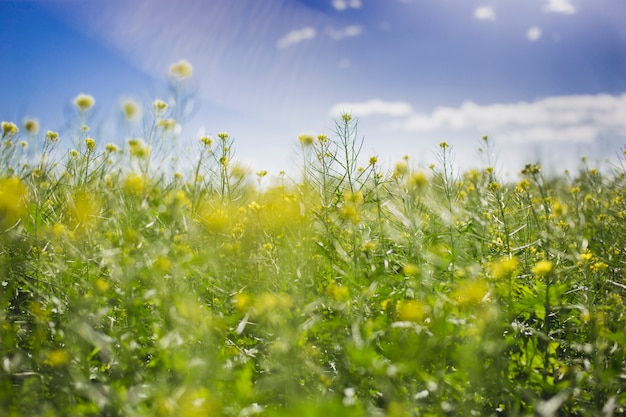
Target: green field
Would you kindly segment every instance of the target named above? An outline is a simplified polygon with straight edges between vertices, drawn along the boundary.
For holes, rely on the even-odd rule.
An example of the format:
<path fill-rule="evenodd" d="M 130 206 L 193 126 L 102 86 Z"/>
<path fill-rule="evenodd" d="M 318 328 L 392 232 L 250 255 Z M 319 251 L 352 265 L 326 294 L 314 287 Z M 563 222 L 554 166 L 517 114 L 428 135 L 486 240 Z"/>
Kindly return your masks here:
<path fill-rule="evenodd" d="M 131 139 L 120 147 L 89 136 L 91 97 L 78 97 L 73 131 L 61 138 L 55 132 L 41 133 L 35 121 L 20 127 L 3 121 L 0 166 L 0 416 L 33 416 L 614 416 L 626 414 L 626 173 L 623 151 L 617 163 L 593 168 L 583 161 L 578 171 L 545 177 L 539 165 L 526 165 L 515 182 L 505 182 L 492 165 L 493 146 L 486 136 L 479 145 L 486 164 L 483 169 L 458 172 L 451 162 L 455 150 L 442 142 L 437 152 L 438 164 L 419 169 L 407 158 L 390 167 L 381 166 L 375 157 L 363 160 L 356 122 L 347 113 L 337 120 L 334 134 L 299 138 L 301 166 L 293 173 L 248 172 L 234 160 L 235 142 L 227 133 L 198 140 L 184 171 L 164 169 L 176 148 L 176 120 L 165 103 L 157 101 L 143 119 L 143 139 Z M 59 143 L 74 143 L 66 152 Z M 129 103 L 125 116 L 135 116 Z"/>

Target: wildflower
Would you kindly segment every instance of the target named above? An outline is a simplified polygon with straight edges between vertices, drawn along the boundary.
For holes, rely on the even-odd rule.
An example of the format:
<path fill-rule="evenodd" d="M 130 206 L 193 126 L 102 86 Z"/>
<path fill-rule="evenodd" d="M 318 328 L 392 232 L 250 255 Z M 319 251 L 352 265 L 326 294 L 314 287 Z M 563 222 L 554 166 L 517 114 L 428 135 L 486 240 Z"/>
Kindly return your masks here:
<path fill-rule="evenodd" d="M 177 124 L 175 119 L 170 118 L 166 118 L 168 119 L 163 119 L 159 120 L 158 125 L 160 127 L 164 130 L 166 131 L 170 131 L 175 129 Z"/>
<path fill-rule="evenodd" d="M 18 177 L 0 178 L 0 225 L 10 225 L 14 223 L 26 213 L 28 191 L 24 183 Z"/>
<path fill-rule="evenodd" d="M 341 118 L 344 123 L 347 123 L 351 121 L 352 120 L 352 116 L 351 114 L 346 112 L 341 114 Z"/>
<path fill-rule="evenodd" d="M 491 276 L 497 280 L 510 277 L 516 271 L 519 266 L 519 261 L 514 257 L 504 257 L 499 260 L 495 262 L 490 265 L 490 272 Z"/>
<path fill-rule="evenodd" d="M 181 60 L 175 63 L 170 66 L 169 71 L 169 76 L 181 80 L 192 77 L 193 67 L 189 62 L 185 60 Z"/>
<path fill-rule="evenodd" d="M 268 173 L 268 171 L 267 170 L 263 170 L 261 171 L 257 171 L 256 174 L 259 178 L 265 177 Z"/>
<path fill-rule="evenodd" d="M 406 321 L 419 322 L 425 317 L 426 313 L 424 305 L 420 302 L 416 300 L 407 300 L 400 302 L 397 308 L 398 319 L 402 321 Z"/>
<path fill-rule="evenodd" d="M 445 149 L 449 147 L 449 144 L 445 141 L 444 141 L 440 143 L 439 146 L 441 149 Z"/>
<path fill-rule="evenodd" d="M 361 245 L 361 252 L 365 253 L 369 253 L 373 252 L 376 248 L 376 242 L 368 240 L 368 241 L 363 242 Z"/>
<path fill-rule="evenodd" d="M 59 139 L 59 134 L 56 132 L 48 130 L 46 134 L 46 139 L 52 143 L 57 142 Z"/>
<path fill-rule="evenodd" d="M 344 193 L 344 200 L 345 202 L 350 204 L 359 205 L 363 203 L 364 197 L 362 192 L 360 191 L 354 192 L 354 193 L 348 190 L 347 189 Z"/>
<path fill-rule="evenodd" d="M 126 99 L 122 104 L 122 110 L 124 117 L 128 120 L 134 120 L 139 117 L 141 113 L 141 109 L 138 103 L 130 99 Z"/>
<path fill-rule="evenodd" d="M 158 255 L 160 256 L 157 256 L 153 263 L 154 268 L 162 272 L 169 272 L 171 267 L 171 262 L 169 258 L 167 256 L 163 255 Z"/>
<path fill-rule="evenodd" d="M 200 139 L 202 143 L 203 144 L 208 147 L 211 147 L 213 143 L 213 139 L 210 137 L 204 136 Z"/>
<path fill-rule="evenodd" d="M 408 183 L 409 189 L 418 190 L 420 190 L 427 184 L 428 180 L 427 175 L 422 171 L 416 171 L 418 172 L 413 172 L 410 176 L 408 180 Z"/>
<path fill-rule="evenodd" d="M 49 353 L 44 361 L 45 364 L 52 367 L 57 367 L 65 365 L 69 362 L 70 357 L 67 351 L 63 349 L 55 349 Z"/>
<path fill-rule="evenodd" d="M 355 224 L 359 223 L 360 219 L 359 213 L 356 207 L 352 204 L 347 204 L 343 206 L 342 206 L 340 210 L 340 214 L 344 219 L 349 221 Z"/>
<path fill-rule="evenodd" d="M 482 138 L 483 141 L 486 142 L 488 141 L 488 137 L 487 135 L 483 135 Z"/>
<path fill-rule="evenodd" d="M 339 285 L 335 282 L 331 282 L 326 288 L 326 293 L 330 296 L 337 301 L 342 302 L 346 301 L 350 298 L 350 293 L 348 287 L 344 285 Z"/>
<path fill-rule="evenodd" d="M 494 181 L 492 181 L 489 185 L 489 190 L 494 191 L 495 191 L 499 190 L 501 186 L 500 185 L 498 182 Z"/>
<path fill-rule="evenodd" d="M 139 158 L 144 158 L 149 156 L 151 151 L 150 147 L 144 143 L 143 139 L 134 138 L 128 140 L 129 150 L 131 156 Z"/>
<path fill-rule="evenodd" d="M 39 129 L 39 124 L 37 120 L 35 119 L 27 119 L 24 123 L 24 129 L 30 134 L 34 135 L 38 133 Z"/>
<path fill-rule="evenodd" d="M 133 195 L 140 196 L 144 191 L 146 184 L 144 177 L 137 173 L 131 172 L 125 179 L 123 183 L 123 187 L 128 193 Z"/>
<path fill-rule="evenodd" d="M 99 206 L 94 194 L 89 193 L 85 191 L 79 190 L 69 198 L 71 219 L 71 225 L 73 229 L 87 230 L 93 226 L 98 217 L 99 211 Z"/>
<path fill-rule="evenodd" d="M 323 143 L 325 143 L 329 140 L 328 139 L 327 135 L 323 134 L 321 134 L 317 136 L 318 142 Z"/>
<path fill-rule="evenodd" d="M 553 268 L 553 264 L 551 261 L 547 260 L 542 260 L 538 262 L 537 262 L 533 268 L 531 268 L 531 272 L 537 276 L 540 277 L 544 277 L 548 275 L 552 270 Z"/>
<path fill-rule="evenodd" d="M 93 152 L 95 149 L 96 143 L 94 139 L 89 137 L 85 139 L 85 143 L 87 148 L 90 152 Z"/>
<path fill-rule="evenodd" d="M 369 161 L 369 165 L 376 165 L 378 161 L 378 157 L 377 156 L 374 156 L 370 157 Z"/>
<path fill-rule="evenodd" d="M 524 168 L 521 172 L 522 174 L 526 175 L 530 174 L 531 175 L 536 175 L 540 173 L 542 169 L 541 165 L 537 164 L 526 164 Z"/>
<path fill-rule="evenodd" d="M 461 282 L 452 294 L 452 298 L 457 300 L 459 306 L 468 306 L 481 304 L 489 300 L 489 287 L 485 281 L 481 279 L 469 279 Z"/>
<path fill-rule="evenodd" d="M 116 153 L 119 151 L 119 147 L 117 145 L 110 143 L 109 143 L 105 146 L 105 150 L 110 153 Z"/>
<path fill-rule="evenodd" d="M 417 265 L 413 263 L 407 263 L 407 264 L 403 266 L 403 271 L 405 276 L 418 276 L 420 273 L 420 267 Z"/>
<path fill-rule="evenodd" d="M 403 161 L 401 162 L 396 163 L 395 168 L 393 174 L 393 178 L 400 178 L 404 176 L 408 171 L 409 168 L 407 163 Z"/>
<path fill-rule="evenodd" d="M 15 124 L 11 122 L 7 122 L 3 121 L 1 124 L 2 132 L 2 138 L 9 138 L 16 135 L 19 131 L 19 129 Z"/>
<path fill-rule="evenodd" d="M 298 136 L 298 138 L 299 142 L 304 146 L 308 146 L 312 145 L 314 140 L 313 136 L 306 134 L 302 134 Z"/>
<path fill-rule="evenodd" d="M 227 157 L 225 156 L 221 156 L 219 160 L 220 165 L 224 166 L 222 167 L 227 167 L 229 163 L 229 161 Z"/>
<path fill-rule="evenodd" d="M 251 304 L 251 298 L 247 293 L 243 292 L 238 292 L 240 293 L 236 293 L 232 298 L 231 301 L 236 309 L 241 312 L 246 311 L 247 309 Z"/>
<path fill-rule="evenodd" d="M 72 157 L 77 157 L 79 156 L 79 152 L 77 150 L 73 149 L 72 148 L 69 152 L 69 155 Z"/>
<path fill-rule="evenodd" d="M 74 105 L 78 108 L 80 112 L 84 113 L 92 107 L 93 107 L 95 103 L 95 99 L 91 95 L 80 93 L 74 100 Z"/>
<path fill-rule="evenodd" d="M 162 100 L 158 99 L 156 99 L 153 103 L 153 107 L 154 111 L 157 116 L 160 116 L 164 114 L 168 107 L 168 104 Z"/>
<path fill-rule="evenodd" d="M 591 265 L 590 268 L 592 272 L 600 272 L 607 269 L 608 268 L 608 264 L 604 263 L 606 262 L 598 261 Z"/>
<path fill-rule="evenodd" d="M 98 278 L 94 283 L 95 288 L 100 292 L 103 293 L 107 291 L 110 287 L 110 285 L 108 282 L 101 278 Z"/>

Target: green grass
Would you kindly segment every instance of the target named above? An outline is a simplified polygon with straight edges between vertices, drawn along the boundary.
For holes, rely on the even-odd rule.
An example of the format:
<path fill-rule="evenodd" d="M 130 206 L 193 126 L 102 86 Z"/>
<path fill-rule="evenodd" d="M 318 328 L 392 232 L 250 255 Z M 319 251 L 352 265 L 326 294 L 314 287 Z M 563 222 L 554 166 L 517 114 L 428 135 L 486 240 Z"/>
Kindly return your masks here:
<path fill-rule="evenodd" d="M 248 175 L 234 160 L 234 140 L 226 133 L 199 141 L 187 173 L 159 169 L 175 147 L 174 120 L 158 104 L 143 124 L 143 140 L 131 140 L 122 149 L 88 138 L 89 102 L 81 101 L 70 152 L 61 152 L 55 132 L 43 136 L 31 125 L 22 137 L 38 156 L 27 158 L 16 126 L 4 122 L 0 163 L 0 413 L 9 416 L 445 416 L 623 416 L 626 405 L 626 278 L 626 172 L 620 164 L 599 171 L 582 164 L 578 172 L 546 178 L 537 164 L 524 167 L 517 183 L 505 183 L 487 159 L 485 169 L 458 173 L 450 162 L 453 150 L 444 142 L 439 146 L 439 163 L 421 171 L 405 159 L 388 171 L 374 158 L 359 167 L 361 145 L 354 120 L 344 114 L 331 136 L 300 137 L 302 164 L 298 181 L 282 174 L 272 180 L 262 172 Z M 492 153 L 490 140 L 483 138 L 483 153 Z"/>

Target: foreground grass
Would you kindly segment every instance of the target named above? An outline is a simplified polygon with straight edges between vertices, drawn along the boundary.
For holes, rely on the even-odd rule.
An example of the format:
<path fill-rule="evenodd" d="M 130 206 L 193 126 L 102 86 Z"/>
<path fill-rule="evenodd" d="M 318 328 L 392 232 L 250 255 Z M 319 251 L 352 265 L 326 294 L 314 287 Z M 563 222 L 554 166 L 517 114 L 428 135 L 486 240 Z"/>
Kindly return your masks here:
<path fill-rule="evenodd" d="M 57 133 L 38 136 L 36 127 L 26 127 L 29 141 L 40 148 L 37 163 L 23 161 L 16 125 L 4 123 L 0 172 L 0 409 L 5 415 L 124 416 L 376 416 L 499 416 L 621 416 L 626 406 L 626 317 L 624 308 L 626 259 L 626 176 L 623 167 L 609 167 L 605 173 L 584 166 L 576 173 L 545 179 L 538 165 L 526 165 L 517 184 L 504 183 L 492 167 L 457 174 L 449 163 L 451 148 L 441 143 L 438 164 L 423 172 L 404 160 L 387 172 L 372 157 L 366 167 L 358 167 L 360 145 L 351 116 L 343 115 L 333 136 L 302 137 L 302 177 L 295 182 L 282 175 L 272 182 L 263 171 L 249 176 L 232 161 L 233 143 L 228 134 L 202 138 L 187 171 L 169 175 L 161 169 L 175 121 L 166 118 L 166 103 L 154 102 L 154 119 L 144 140 L 131 139 L 123 150 L 114 145 L 99 146 L 84 126 L 73 134 L 75 148 L 62 155 L 56 150 Z M 84 97 L 76 103 L 83 116 L 92 104 Z M 491 145 L 485 137 L 485 154 Z"/>

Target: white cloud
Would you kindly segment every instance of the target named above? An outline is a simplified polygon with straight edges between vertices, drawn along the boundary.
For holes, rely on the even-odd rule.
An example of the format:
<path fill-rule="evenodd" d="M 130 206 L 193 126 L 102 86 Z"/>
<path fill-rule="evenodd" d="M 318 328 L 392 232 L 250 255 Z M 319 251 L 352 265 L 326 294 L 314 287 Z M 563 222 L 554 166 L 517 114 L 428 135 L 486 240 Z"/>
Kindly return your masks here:
<path fill-rule="evenodd" d="M 542 8 L 544 12 L 550 12 L 568 14 L 574 14 L 576 11 L 575 7 L 571 4 L 571 0 L 548 0 L 547 4 L 545 4 Z"/>
<path fill-rule="evenodd" d="M 356 25 L 350 25 L 341 30 L 331 29 L 327 30 L 330 37 L 336 40 L 340 40 L 346 37 L 354 37 L 359 35 L 363 33 L 363 29 L 362 26 Z"/>
<path fill-rule="evenodd" d="M 349 8 L 358 9 L 362 6 L 361 0 L 332 0 L 332 4 L 335 9 L 339 11 L 343 11 Z"/>
<path fill-rule="evenodd" d="M 496 19 L 496 15 L 494 10 L 490 7 L 486 6 L 481 6 L 483 7 L 479 7 L 474 10 L 474 18 L 478 19 L 479 20 L 494 20 Z"/>
<path fill-rule="evenodd" d="M 534 26 L 530 28 L 529 28 L 526 34 L 527 39 L 532 42 L 532 41 L 536 41 L 540 39 L 542 35 L 542 30 L 538 27 Z"/>
<path fill-rule="evenodd" d="M 330 115 L 334 117 L 338 116 L 344 112 L 348 112 L 354 116 L 363 117 L 377 115 L 382 115 L 394 117 L 410 116 L 413 112 L 413 110 L 410 104 L 406 102 L 389 102 L 378 99 L 373 99 L 365 102 L 344 102 L 335 104 L 330 110 Z"/>
<path fill-rule="evenodd" d="M 305 40 L 312 39 L 316 36 L 316 30 L 312 27 L 307 27 L 289 32 L 277 41 L 277 48 L 285 48 L 294 44 L 301 42 Z"/>
<path fill-rule="evenodd" d="M 438 107 L 431 114 L 413 113 L 404 120 L 393 122 L 393 127 L 406 131 L 434 131 L 440 129 L 451 129 L 455 130 L 472 129 L 491 136 L 496 136 L 503 142 L 561 141 L 592 142 L 605 132 L 626 136 L 626 92 L 619 97 L 606 94 L 588 95 L 554 96 L 531 102 L 484 105 L 479 105 L 469 101 L 465 102 L 459 107 Z M 404 112 L 399 112 L 394 116 L 403 116 Z M 405 112 L 410 106 L 405 103 Z"/>

